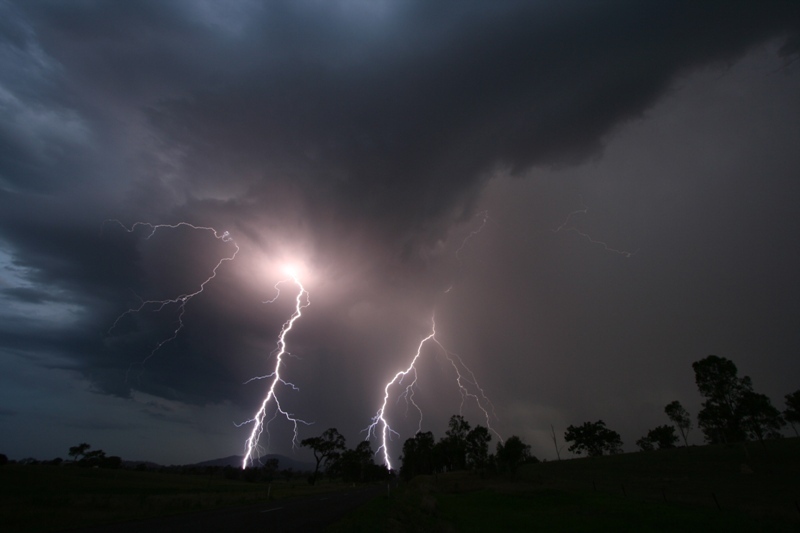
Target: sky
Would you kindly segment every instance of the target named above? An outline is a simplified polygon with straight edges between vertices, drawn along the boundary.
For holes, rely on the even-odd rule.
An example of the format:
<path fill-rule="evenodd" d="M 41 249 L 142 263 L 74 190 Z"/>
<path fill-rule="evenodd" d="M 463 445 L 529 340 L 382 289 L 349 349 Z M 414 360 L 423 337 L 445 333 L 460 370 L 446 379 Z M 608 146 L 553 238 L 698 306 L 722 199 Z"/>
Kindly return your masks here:
<path fill-rule="evenodd" d="M 776 406 L 800 386 L 800 216 L 800 4 L 788 1 L 719 2 L 391 1 L 22 1 L 0 0 L 0 451 L 13 459 L 65 457 L 70 446 L 83 442 L 124 458 L 179 465 L 241 453 L 264 395 L 274 366 L 278 334 L 293 310 L 297 289 L 283 269 L 294 264 L 310 301 L 288 335 L 280 376 L 295 386 L 278 385 L 280 405 L 300 420 L 299 440 L 336 427 L 355 448 L 383 402 L 387 382 L 407 367 L 435 321 L 437 341 L 421 346 L 413 397 L 400 395 L 413 378 L 389 389 L 386 416 L 397 433 L 388 445 L 392 460 L 418 428 L 443 437 L 449 417 L 460 412 L 473 426 L 490 424 L 497 438 L 519 435 L 539 458 L 555 459 L 551 426 L 566 458 L 563 433 L 568 425 L 601 419 L 621 434 L 627 452 L 651 428 L 668 423 L 663 406 L 677 399 L 695 416 L 701 404 L 690 364 L 712 353 L 732 360 Z M 263 451 L 305 458 L 309 450 L 292 450 L 292 424 L 278 416 L 260 441 Z M 138 306 L 200 291 L 182 305 Z M 452 360 L 466 364 L 461 381 L 470 395 L 461 395 Z M 689 442 L 703 443 L 696 428 Z"/>

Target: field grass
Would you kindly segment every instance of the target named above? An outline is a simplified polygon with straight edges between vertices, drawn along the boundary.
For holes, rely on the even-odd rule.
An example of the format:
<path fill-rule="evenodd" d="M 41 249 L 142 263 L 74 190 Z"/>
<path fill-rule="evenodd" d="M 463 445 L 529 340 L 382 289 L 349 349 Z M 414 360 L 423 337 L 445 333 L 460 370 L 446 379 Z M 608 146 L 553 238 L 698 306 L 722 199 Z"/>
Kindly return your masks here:
<path fill-rule="evenodd" d="M 767 442 L 766 449 L 755 443 L 726 446 L 709 446 L 593 458 L 584 458 L 527 465 L 512 479 L 496 476 L 484 478 L 465 472 L 417 477 L 394 492 L 391 497 L 374 502 L 330 529 L 335 532 L 356 531 L 434 531 L 451 532 L 504 531 L 674 531 L 779 532 L 800 531 L 800 438 Z"/>
<path fill-rule="evenodd" d="M 10 465 L 0 466 L 0 529 L 4 532 L 50 532 L 195 511 L 250 504 L 271 500 L 287 498 L 341 489 L 347 485 L 323 481 L 312 488 L 304 478 L 290 481 L 276 480 L 271 485 L 224 479 L 219 470 L 215 475 L 186 475 L 149 471 L 143 472 L 130 470 L 90 469 L 67 466 Z"/>

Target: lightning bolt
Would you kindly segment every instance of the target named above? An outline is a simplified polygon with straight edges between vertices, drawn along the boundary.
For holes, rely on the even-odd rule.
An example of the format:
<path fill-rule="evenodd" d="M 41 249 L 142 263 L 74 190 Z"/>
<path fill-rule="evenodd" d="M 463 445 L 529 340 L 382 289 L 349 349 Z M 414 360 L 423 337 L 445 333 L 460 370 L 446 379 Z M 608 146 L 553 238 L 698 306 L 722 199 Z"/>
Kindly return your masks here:
<path fill-rule="evenodd" d="M 153 224 L 145 222 L 137 222 L 130 226 L 126 226 L 118 220 L 105 220 L 104 225 L 109 222 L 116 223 L 129 233 L 134 233 L 138 227 L 150 228 L 145 239 L 150 239 L 158 230 L 163 228 L 174 229 L 185 227 L 199 231 L 204 231 L 212 233 L 215 239 L 232 244 L 234 248 L 233 253 L 220 259 L 212 270 L 210 276 L 204 280 L 194 292 L 181 294 L 174 297 L 161 300 L 142 300 L 139 306 L 131 308 L 118 316 L 107 332 L 111 335 L 119 322 L 129 315 L 139 313 L 151 307 L 155 313 L 173 305 L 177 306 L 177 325 L 170 336 L 159 341 L 145 358 L 138 364 L 143 365 L 152 357 L 166 344 L 175 340 L 184 326 L 183 319 L 187 304 L 196 296 L 203 292 L 207 284 L 216 277 L 218 270 L 225 262 L 234 260 L 240 249 L 228 231 L 220 232 L 211 227 L 198 226 L 185 222 L 180 222 L 176 224 Z M 132 365 L 128 370 L 129 375 Z"/>
<path fill-rule="evenodd" d="M 252 378 L 245 383 L 257 380 L 271 379 L 267 394 L 253 418 L 237 425 L 237 428 L 253 422 L 254 426 L 245 444 L 246 451 L 241 468 L 246 468 L 253 460 L 253 454 L 259 449 L 258 443 L 264 431 L 268 431 L 268 424 L 280 414 L 294 425 L 293 445 L 297 446 L 298 432 L 298 424 L 309 424 L 283 409 L 278 398 L 276 390 L 278 383 L 299 391 L 295 385 L 284 380 L 280 374 L 284 355 L 290 355 L 287 350 L 286 337 L 302 314 L 302 310 L 310 305 L 309 294 L 294 271 L 288 273 L 291 278 L 277 282 L 275 286 L 277 296 L 263 303 L 273 303 L 281 296 L 280 286 L 285 283 L 292 282 L 298 287 L 294 312 L 282 326 L 278 339 L 277 346 L 269 355 L 276 355 L 274 369 L 270 374 Z M 148 355 L 139 364 L 144 364 L 160 350 L 163 346 L 177 338 L 184 325 L 183 319 L 187 304 L 195 297 L 204 291 L 205 287 L 216 277 L 219 269 L 225 262 L 234 260 L 241 249 L 228 231 L 220 232 L 213 228 L 204 226 L 197 226 L 184 221 L 174 224 L 154 224 L 146 222 L 137 222 L 128 227 L 118 220 L 108 220 L 103 223 L 116 223 L 129 233 L 133 233 L 141 227 L 150 229 L 145 239 L 149 239 L 160 229 L 175 229 L 183 227 L 212 233 L 215 238 L 223 242 L 232 244 L 234 248 L 233 253 L 220 259 L 207 277 L 194 292 L 180 294 L 174 297 L 161 300 L 142 300 L 138 306 L 129 309 L 116 318 L 108 333 L 112 334 L 114 330 L 125 317 L 150 309 L 157 312 L 171 306 L 177 306 L 177 324 L 171 335 L 157 342 Z M 275 403 L 275 411 L 271 419 L 266 419 L 271 402 Z"/>
<path fill-rule="evenodd" d="M 384 464 L 389 471 L 393 469 L 389 449 L 389 442 L 393 436 L 401 436 L 391 426 L 388 420 L 387 410 L 393 386 L 402 386 L 405 380 L 409 380 L 396 399 L 405 399 L 407 408 L 411 404 L 418 412 L 418 432 L 422 431 L 423 413 L 421 408 L 414 400 L 414 392 L 418 377 L 416 364 L 422 355 L 423 347 L 428 343 L 435 344 L 454 369 L 457 385 L 461 394 L 460 415 L 467 400 L 472 399 L 483 413 L 489 430 L 496 434 L 502 442 L 502 437 L 491 427 L 489 410 L 484 404 L 488 405 L 495 417 L 494 408 L 472 372 L 458 355 L 448 350 L 436 337 L 435 314 L 431 319 L 431 329 L 429 334 L 421 339 L 416 351 L 406 369 L 398 371 L 385 385 L 382 403 L 368 427 L 363 430 L 366 434 L 366 440 L 375 437 L 380 443 L 375 455 L 382 455 Z M 489 217 L 488 211 L 483 211 L 477 214 L 482 217 L 482 222 L 478 228 L 470 232 L 464 239 L 455 254 L 460 263 L 460 253 L 471 239 L 477 235 L 484 229 Z M 454 285 L 450 285 L 444 292 L 446 294 L 451 292 Z"/>
<path fill-rule="evenodd" d="M 253 428 L 245 443 L 245 453 L 242 464 L 242 470 L 253 463 L 254 457 L 260 449 L 258 443 L 265 430 L 269 436 L 268 424 L 279 415 L 285 417 L 293 426 L 293 446 L 297 446 L 298 432 L 298 424 L 310 425 L 310 423 L 297 418 L 292 414 L 282 408 L 276 390 L 278 384 L 290 387 L 295 390 L 299 390 L 296 386 L 282 379 L 280 373 L 284 355 L 288 355 L 286 337 L 302 314 L 302 310 L 310 305 L 309 294 L 296 275 L 292 273 L 291 280 L 299 288 L 295 301 L 295 309 L 292 315 L 283 325 L 278 338 L 277 346 L 270 355 L 275 354 L 275 361 L 274 370 L 268 375 L 252 378 L 247 383 L 254 380 L 271 379 L 267 394 L 253 418 L 241 424 L 237 424 L 237 428 L 252 422 Z M 264 303 L 273 303 L 280 295 L 280 285 L 290 280 L 281 280 L 275 286 L 278 295 Z M 276 406 L 273 416 L 267 421 L 267 416 L 271 402 Z"/>
<path fill-rule="evenodd" d="M 374 437 L 381 443 L 375 455 L 382 455 L 384 464 L 389 470 L 393 469 L 389 451 L 389 441 L 393 435 L 399 437 L 399 433 L 392 428 L 387 418 L 387 408 L 391 395 L 392 386 L 402 386 L 407 377 L 410 380 L 398 396 L 398 400 L 403 397 L 408 404 L 413 405 L 419 415 L 418 432 L 422 430 L 423 414 L 422 410 L 414 400 L 414 390 L 418 378 L 416 364 L 422 355 L 423 346 L 428 343 L 434 343 L 445 357 L 451 363 L 456 375 L 456 381 L 462 398 L 460 412 L 469 398 L 473 399 L 484 415 L 488 428 L 502 440 L 501 436 L 491 427 L 489 410 L 484 406 L 484 401 L 494 411 L 493 407 L 482 388 L 478 384 L 473 372 L 467 367 L 459 356 L 447 350 L 444 346 L 436 337 L 435 316 L 431 320 L 431 332 L 421 340 L 407 368 L 397 372 L 391 380 L 386 383 L 382 403 L 376 414 L 371 420 L 371 424 L 363 430 L 367 435 L 367 440 Z M 470 387 L 474 387 L 475 391 L 471 392 Z"/>
<path fill-rule="evenodd" d="M 482 221 L 479 227 L 471 231 L 464 239 L 459 247 L 455 253 L 456 258 L 460 261 L 460 253 L 470 240 L 482 232 L 486 225 L 489 219 L 489 213 L 487 209 L 476 214 L 475 216 L 479 216 L 482 217 Z"/>
<path fill-rule="evenodd" d="M 570 231 L 575 233 L 587 240 L 593 244 L 602 246 L 606 251 L 618 254 L 623 256 L 629 258 L 636 254 L 638 250 L 631 252 L 610 247 L 606 242 L 597 240 L 593 238 L 588 234 L 579 230 L 576 226 L 569 226 L 570 220 L 573 216 L 580 214 L 588 214 L 588 208 L 584 208 L 570 212 L 565 221 L 558 227 L 554 230 L 549 230 L 554 233 L 558 233 L 561 231 Z"/>

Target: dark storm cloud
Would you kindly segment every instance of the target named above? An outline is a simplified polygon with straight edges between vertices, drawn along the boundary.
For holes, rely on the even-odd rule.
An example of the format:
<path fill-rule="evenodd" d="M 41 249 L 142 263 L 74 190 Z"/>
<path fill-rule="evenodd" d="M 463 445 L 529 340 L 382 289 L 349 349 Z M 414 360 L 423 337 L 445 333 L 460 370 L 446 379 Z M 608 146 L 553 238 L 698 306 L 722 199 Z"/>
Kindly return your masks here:
<path fill-rule="evenodd" d="M 537 164 L 576 162 L 599 151 L 602 136 L 622 121 L 638 116 L 667 88 L 676 74 L 708 61 L 731 61 L 750 45 L 769 36 L 797 28 L 796 8 L 780 3 L 774 11 L 743 3 L 730 6 L 664 3 L 657 5 L 625 4 L 570 7 L 561 12 L 520 4 L 459 6 L 465 14 L 455 17 L 452 10 L 420 5 L 399 14 L 398 29 L 385 36 L 333 32 L 326 20 L 303 12 L 277 13 L 291 31 L 252 36 L 243 59 L 253 61 L 253 72 L 160 104 L 153 120 L 187 152 L 189 187 L 203 189 L 212 183 L 245 181 L 250 193 L 268 202 L 276 181 L 301 189 L 311 211 L 345 210 L 347 217 L 380 222 L 402 243 L 441 237 L 440 218 L 463 215 L 479 186 L 498 165 L 518 170 Z M 317 47 L 308 48 L 308 35 Z"/>
<path fill-rule="evenodd" d="M 405 334 L 387 326 L 378 333 L 352 335 L 342 325 L 353 316 L 378 320 L 368 298 L 390 302 L 398 310 L 381 317 L 388 323 L 453 280 L 435 274 L 454 224 L 474 217 L 478 195 L 497 171 L 520 176 L 533 167 L 565 167 L 600 155 L 609 133 L 642 114 L 672 89 L 677 78 L 710 63 L 732 64 L 754 45 L 778 38 L 786 65 L 797 59 L 800 39 L 800 5 L 795 2 L 236 2 L 0 2 L 0 266 L 0 301 L 11 309 L 0 326 L 0 347 L 26 354 L 47 354 L 48 365 L 77 366 L 100 392 L 129 398 L 132 389 L 198 405 L 254 395 L 254 388 L 241 388 L 251 363 L 275 346 L 263 324 L 283 320 L 286 308 L 263 309 L 264 294 L 253 295 L 252 282 L 225 264 L 217 281 L 187 309 L 187 327 L 143 368 L 138 363 L 176 326 L 177 310 L 128 317 L 112 329 L 116 316 L 145 299 L 170 297 L 195 288 L 230 247 L 199 232 L 128 233 L 106 219 L 192 222 L 228 228 L 242 244 L 241 264 L 257 263 L 254 247 L 269 255 L 283 241 L 302 240 L 325 269 L 357 270 L 363 284 L 337 294 L 337 305 L 315 302 L 330 318 L 311 317 L 296 339 L 305 349 L 307 373 L 338 358 L 377 353 Z M 363 372 L 384 361 L 370 356 Z"/>

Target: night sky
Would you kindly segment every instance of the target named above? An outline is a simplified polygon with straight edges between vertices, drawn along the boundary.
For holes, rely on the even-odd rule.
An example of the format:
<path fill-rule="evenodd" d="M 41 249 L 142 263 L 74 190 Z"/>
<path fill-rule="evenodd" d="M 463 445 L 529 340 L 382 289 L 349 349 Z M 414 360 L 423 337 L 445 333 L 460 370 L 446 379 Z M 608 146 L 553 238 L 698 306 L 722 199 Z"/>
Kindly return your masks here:
<path fill-rule="evenodd" d="M 690 364 L 712 353 L 732 360 L 782 410 L 784 394 L 800 389 L 800 3 L 792 1 L 708 2 L 320 1 L 0 1 L 0 451 L 13 459 L 65 457 L 69 447 L 84 441 L 124 458 L 179 464 L 243 453 L 250 419 L 266 392 L 264 380 L 244 382 L 271 371 L 278 332 L 292 311 L 296 286 L 283 283 L 280 298 L 271 304 L 284 264 L 296 265 L 311 301 L 290 333 L 282 376 L 298 387 L 278 390 L 284 408 L 314 425 L 299 427 L 301 440 L 336 426 L 354 448 L 380 406 L 386 381 L 408 366 L 435 313 L 437 339 L 468 366 L 494 407 L 489 423 L 501 436 L 520 435 L 540 458 L 555 458 L 549 427 L 562 436 L 567 425 L 602 419 L 622 436 L 627 451 L 649 429 L 668 422 L 662 408 L 676 398 L 695 416 L 701 403 Z M 424 411 L 421 428 L 443 437 L 449 416 L 461 411 L 473 426 L 487 421 L 470 397 L 462 406 L 453 368 L 439 347 L 428 343 L 420 356 L 414 400 Z M 173 305 L 118 317 L 143 302 L 192 293 L 238 245 L 238 254 L 184 307 L 182 331 L 148 357 L 174 330 L 180 309 Z M 389 451 L 395 459 L 420 418 L 393 389 L 388 412 L 399 433 Z M 276 417 L 264 452 L 292 454 L 292 425 Z M 225 241 L 206 230 L 126 228 L 139 221 L 162 225 L 182 222 L 230 233 Z M 689 442 L 703 443 L 698 429 Z"/>

